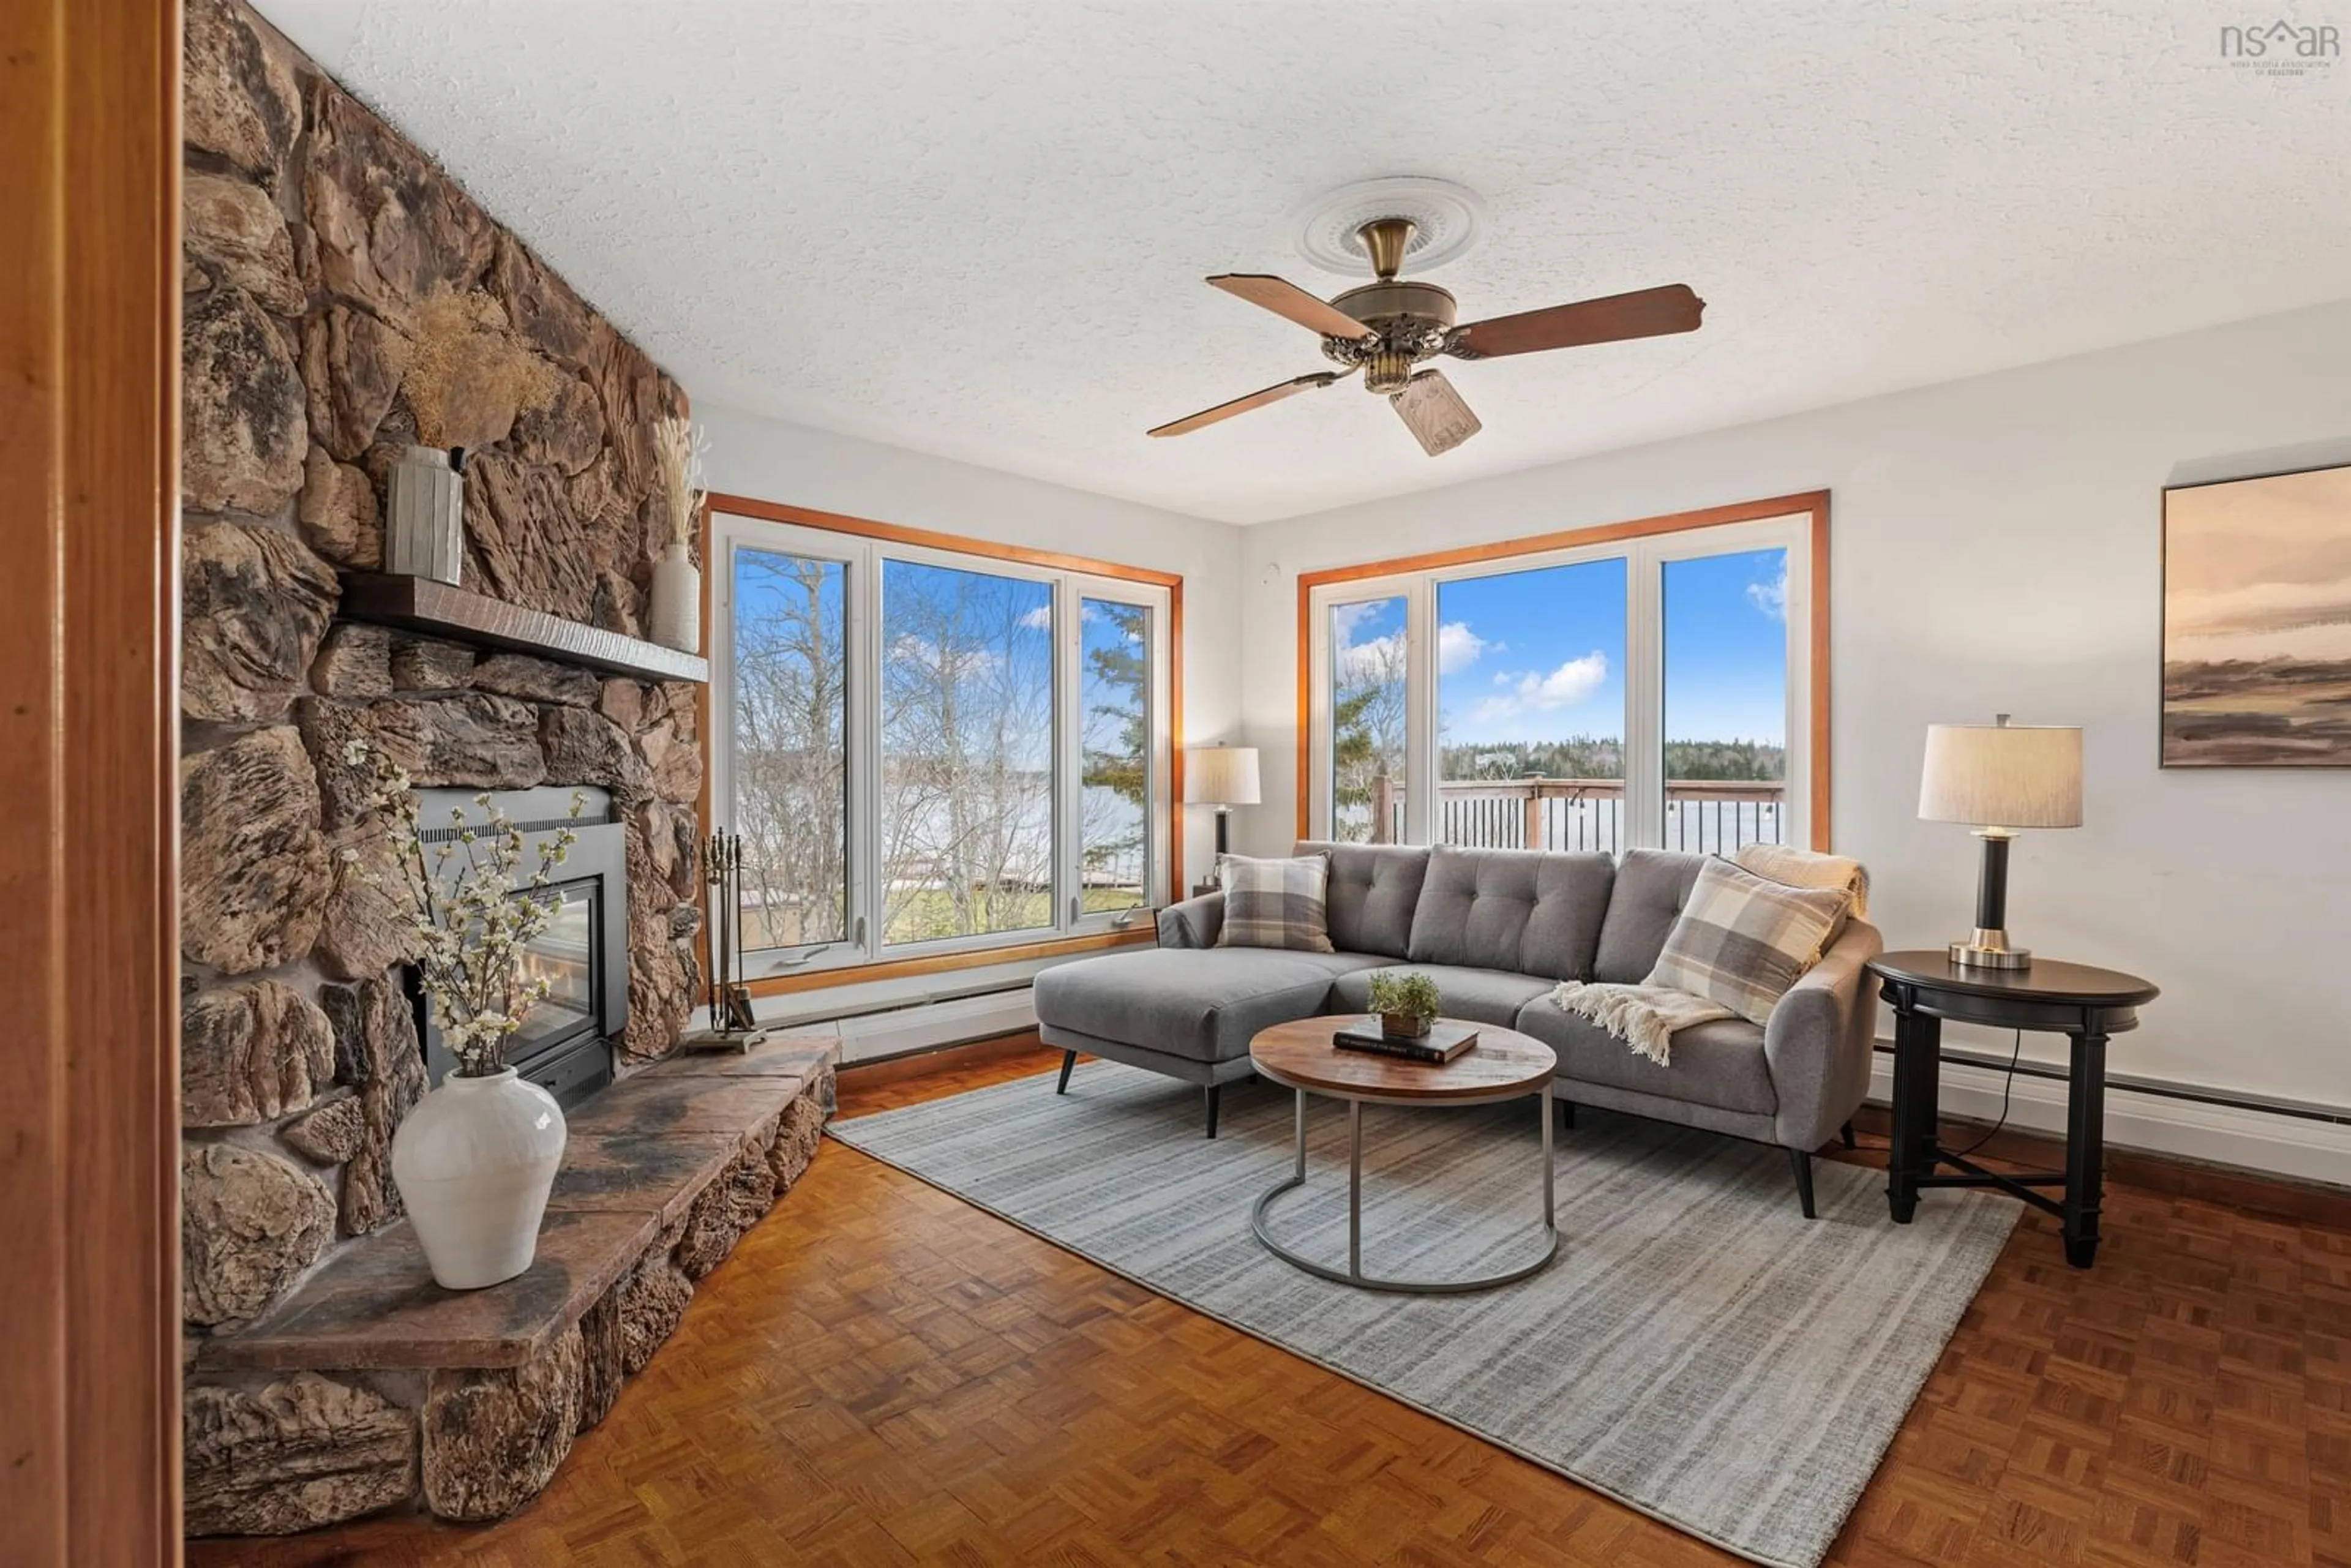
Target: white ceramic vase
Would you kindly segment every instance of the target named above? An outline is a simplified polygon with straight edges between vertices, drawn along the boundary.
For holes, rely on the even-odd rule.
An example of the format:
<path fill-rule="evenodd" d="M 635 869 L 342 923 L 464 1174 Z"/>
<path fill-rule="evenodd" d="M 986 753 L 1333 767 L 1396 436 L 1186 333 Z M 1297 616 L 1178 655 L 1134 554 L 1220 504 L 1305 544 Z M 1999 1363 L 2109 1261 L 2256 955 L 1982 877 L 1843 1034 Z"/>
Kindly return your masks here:
<path fill-rule="evenodd" d="M 409 445 L 389 473 L 384 557 L 388 572 L 428 578 L 454 586 L 459 584 L 463 562 L 464 475 L 453 465 L 452 453 L 434 447 Z"/>
<path fill-rule="evenodd" d="M 673 542 L 653 570 L 650 621 L 652 640 L 670 648 L 690 653 L 698 653 L 701 607 L 701 573 L 683 544 Z"/>
<path fill-rule="evenodd" d="M 423 1098 L 394 1133 L 392 1155 L 393 1177 L 436 1281 L 446 1289 L 467 1290 L 493 1285 L 522 1273 L 532 1261 L 543 1213 L 566 1143 L 566 1123 L 554 1097 L 508 1067 L 486 1077 L 450 1076 Z"/>

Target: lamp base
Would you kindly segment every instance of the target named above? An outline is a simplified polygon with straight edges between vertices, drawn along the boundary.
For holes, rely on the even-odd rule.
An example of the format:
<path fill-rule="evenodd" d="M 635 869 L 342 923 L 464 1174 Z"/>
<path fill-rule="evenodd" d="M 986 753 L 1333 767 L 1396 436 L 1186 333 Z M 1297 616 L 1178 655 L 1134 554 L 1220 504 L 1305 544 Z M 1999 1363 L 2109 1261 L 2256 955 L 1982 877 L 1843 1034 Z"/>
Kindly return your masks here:
<path fill-rule="evenodd" d="M 1949 962 L 1960 967 L 1998 970 L 2020 970 L 2031 967 L 2032 956 L 2030 949 L 2010 946 L 2005 929 L 1978 927 L 1967 940 L 1949 943 L 1947 951 Z"/>

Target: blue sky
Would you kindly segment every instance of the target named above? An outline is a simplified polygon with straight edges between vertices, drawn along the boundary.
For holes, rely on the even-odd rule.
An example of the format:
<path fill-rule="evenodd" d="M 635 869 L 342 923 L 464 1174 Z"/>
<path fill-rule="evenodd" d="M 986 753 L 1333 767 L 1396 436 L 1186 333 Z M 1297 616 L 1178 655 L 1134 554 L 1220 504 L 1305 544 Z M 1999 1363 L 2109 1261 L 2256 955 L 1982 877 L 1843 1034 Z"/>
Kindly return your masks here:
<path fill-rule="evenodd" d="M 1447 743 L 1622 736 L 1625 696 L 1626 563 L 1618 558 L 1454 581 L 1438 586 L 1439 694 Z M 1777 549 L 1668 562 L 1664 568 L 1667 736 L 1670 740 L 1744 739 L 1785 743 L 1785 551 Z M 956 605 L 971 617 L 970 633 L 1043 676 L 1049 656 L 1050 590 L 1039 583 L 893 560 L 885 567 L 884 642 L 903 653 L 928 643 L 906 632 Z M 1395 599 L 1335 607 L 1336 644 L 1358 660 L 1402 642 L 1405 601 Z M 737 569 L 737 615 L 747 622 L 775 612 L 780 595 L 755 571 Z M 842 577 L 836 568 L 822 584 L 822 612 L 839 637 Z M 1102 633 L 1088 624 L 1089 646 Z"/>
<path fill-rule="evenodd" d="M 1439 584 L 1439 696 L 1447 744 L 1508 740 L 1549 741 L 1573 736 L 1622 737 L 1625 707 L 1626 561 L 1619 558 Z"/>
<path fill-rule="evenodd" d="M 885 656 L 912 669 L 936 668 L 942 620 L 959 626 L 964 650 L 957 659 L 956 693 L 967 714 L 984 720 L 989 704 L 1001 700 L 1008 678 L 1030 692 L 1041 692 L 1050 681 L 1052 590 L 1043 582 L 915 562 L 883 561 L 883 634 Z M 1143 636 L 1130 635 L 1105 608 L 1120 601 L 1081 600 L 1081 692 L 1086 745 L 1100 749 L 1118 744 L 1119 722 L 1095 714 L 1102 705 L 1133 706 L 1134 693 L 1101 681 L 1086 654 L 1123 643 L 1139 646 L 1147 635 L 1147 613 Z M 806 593 L 785 575 L 801 558 L 746 547 L 736 553 L 735 612 L 737 626 L 749 627 L 806 611 Z M 819 585 L 817 612 L 836 651 L 845 647 L 844 570 L 829 563 Z M 1052 735 L 1049 726 L 1027 737 L 1024 762 L 1041 767 Z"/>
<path fill-rule="evenodd" d="M 1098 673 L 1093 655 L 1123 650 L 1141 654 L 1149 635 L 1150 621 L 1147 610 L 1131 631 L 1115 613 L 1120 602 L 1088 598 L 1081 601 L 1081 647 L 1080 655 L 1081 747 L 1089 750 L 1113 751 L 1123 747 L 1124 725 L 1118 715 L 1130 709 L 1148 710 L 1150 694 L 1123 681 L 1104 681 Z"/>
<path fill-rule="evenodd" d="M 1438 587 L 1439 695 L 1447 743 L 1557 740 L 1574 736 L 1621 737 L 1625 713 L 1625 562 L 1618 558 L 1444 583 Z M 1778 549 L 1668 562 L 1664 569 L 1667 739 L 1750 740 L 1785 744 L 1785 551 Z M 1335 608 L 1336 642 L 1357 660 L 1404 632 L 1404 602 L 1400 599 Z"/>
<path fill-rule="evenodd" d="M 1668 740 L 1746 739 L 1784 746 L 1786 719 L 1786 551 L 1775 549 L 1667 562 L 1664 568 L 1665 679 L 1665 730 Z"/>
<path fill-rule="evenodd" d="M 1014 766 L 1037 771 L 1050 768 L 1052 753 L 1052 587 L 1046 582 L 913 561 L 885 559 L 882 565 L 883 740 L 885 756 L 912 744 L 925 750 L 934 743 L 933 727 L 946 713 L 933 684 L 946 677 L 963 745 L 984 753 L 997 727 L 1011 715 L 1018 727 L 1008 736 Z M 903 711 L 895 698 L 902 682 L 918 694 L 913 707 Z"/>
<path fill-rule="evenodd" d="M 805 559 L 786 553 L 744 547 L 737 549 L 735 562 L 734 612 L 737 622 L 748 624 L 780 616 L 791 610 L 805 610 L 805 595 L 787 575 Z M 845 639 L 844 569 L 837 563 L 826 563 L 819 586 L 817 612 L 836 648 Z"/>

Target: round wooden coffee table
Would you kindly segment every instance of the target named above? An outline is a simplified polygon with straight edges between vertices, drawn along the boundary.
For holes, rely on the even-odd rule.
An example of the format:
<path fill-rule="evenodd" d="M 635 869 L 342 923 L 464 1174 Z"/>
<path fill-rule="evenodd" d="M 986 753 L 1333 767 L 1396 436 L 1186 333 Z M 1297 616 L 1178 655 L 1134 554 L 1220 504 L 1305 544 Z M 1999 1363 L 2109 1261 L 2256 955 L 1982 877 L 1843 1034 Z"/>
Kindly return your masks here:
<path fill-rule="evenodd" d="M 1559 1241 L 1555 1222 L 1552 1158 L 1552 1082 L 1557 1057 L 1548 1045 L 1510 1029 L 1475 1023 L 1479 1040 L 1472 1049 L 1449 1062 L 1435 1064 L 1337 1048 L 1331 1042 L 1337 1029 L 1368 1021 L 1360 1015 L 1313 1018 L 1274 1027 L 1257 1035 L 1251 1044 L 1252 1065 L 1260 1076 L 1294 1090 L 1295 1160 L 1293 1175 L 1264 1192 L 1253 1207 L 1250 1226 L 1259 1241 L 1282 1260 L 1318 1277 L 1369 1290 L 1420 1294 L 1464 1293 L 1495 1288 L 1531 1277 L 1555 1260 Z M 1539 1094 L 1541 1098 L 1544 1250 L 1531 1263 L 1500 1274 L 1459 1280 L 1396 1280 L 1365 1274 L 1361 1267 L 1362 1114 L 1366 1103 L 1414 1106 L 1473 1105 Z M 1349 1259 L 1343 1270 L 1304 1258 L 1275 1240 L 1267 1229 L 1266 1212 L 1278 1197 L 1303 1185 L 1306 1177 L 1306 1105 L 1309 1093 L 1344 1101 L 1349 1108 Z"/>

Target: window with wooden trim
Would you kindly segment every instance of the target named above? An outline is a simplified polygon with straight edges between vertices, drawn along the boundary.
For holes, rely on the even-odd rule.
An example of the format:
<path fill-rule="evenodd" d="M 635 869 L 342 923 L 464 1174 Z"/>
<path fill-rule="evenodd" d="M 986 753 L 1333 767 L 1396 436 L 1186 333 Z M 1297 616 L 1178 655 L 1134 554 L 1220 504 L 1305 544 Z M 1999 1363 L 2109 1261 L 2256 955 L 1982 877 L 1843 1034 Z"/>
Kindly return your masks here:
<path fill-rule="evenodd" d="M 753 979 L 1120 932 L 1142 924 L 1173 882 L 1173 582 L 1161 576 L 982 548 L 961 549 L 877 524 L 864 533 L 713 507 L 710 536 L 712 633 L 711 818 L 742 836 L 744 872 L 739 925 Z"/>
<path fill-rule="evenodd" d="M 1723 853 L 1752 841 L 1826 844 L 1826 672 L 1813 666 L 1825 646 L 1826 497 L 1823 494 L 1301 576 L 1300 584 L 1305 695 L 1301 704 L 1301 832 L 1346 841 L 1616 852 L 1637 845 Z"/>

